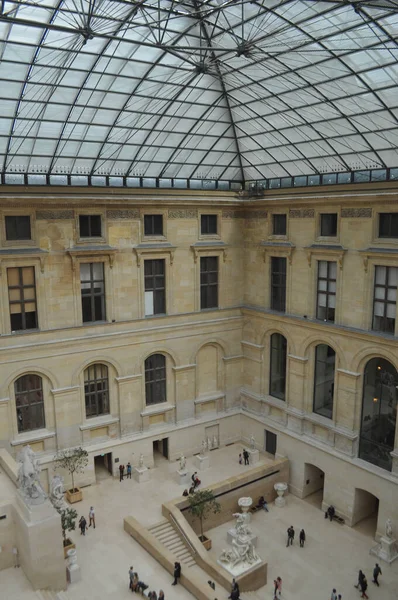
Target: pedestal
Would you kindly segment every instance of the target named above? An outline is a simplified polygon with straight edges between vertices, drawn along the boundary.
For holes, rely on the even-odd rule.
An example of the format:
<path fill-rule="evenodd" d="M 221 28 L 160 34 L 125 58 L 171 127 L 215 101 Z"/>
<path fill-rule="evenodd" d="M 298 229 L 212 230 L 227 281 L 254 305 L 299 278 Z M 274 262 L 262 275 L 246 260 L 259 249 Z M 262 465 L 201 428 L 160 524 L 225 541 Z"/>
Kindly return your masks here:
<path fill-rule="evenodd" d="M 235 528 L 232 528 L 227 531 L 227 541 L 231 546 L 232 544 L 232 540 L 237 536 Z M 257 547 L 258 537 L 257 535 L 251 534 L 247 536 L 250 540 L 254 547 Z"/>
<path fill-rule="evenodd" d="M 250 455 L 249 462 L 250 465 L 255 464 L 259 462 L 259 450 L 255 449 L 249 449 L 248 451 Z"/>
<path fill-rule="evenodd" d="M 195 457 L 196 465 L 199 470 L 204 470 L 208 468 L 209 468 L 209 456 L 207 455 L 196 455 Z"/>
<path fill-rule="evenodd" d="M 149 481 L 150 477 L 148 468 L 146 467 L 133 467 L 132 470 L 134 479 L 139 483 L 146 482 L 144 481 Z"/>
<path fill-rule="evenodd" d="M 76 564 L 70 567 L 68 566 L 66 570 L 67 572 L 67 580 L 69 583 L 73 583 L 77 582 L 81 580 L 81 571 L 80 567 Z"/>
<path fill-rule="evenodd" d="M 382 536 L 379 544 L 370 550 L 370 554 L 377 556 L 380 559 L 390 564 L 398 558 L 398 551 L 397 540 L 393 538 L 389 538 Z"/>
<path fill-rule="evenodd" d="M 188 473 L 185 469 L 185 471 L 177 470 L 176 476 L 177 474 L 177 480 L 180 485 L 186 485 L 188 482 Z"/>

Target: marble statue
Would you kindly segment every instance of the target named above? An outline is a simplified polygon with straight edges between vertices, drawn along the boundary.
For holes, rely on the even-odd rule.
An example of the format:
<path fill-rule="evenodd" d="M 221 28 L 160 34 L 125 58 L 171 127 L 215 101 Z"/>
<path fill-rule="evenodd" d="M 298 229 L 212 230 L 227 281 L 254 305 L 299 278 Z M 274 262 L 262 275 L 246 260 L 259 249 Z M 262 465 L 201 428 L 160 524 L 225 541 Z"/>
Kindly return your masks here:
<path fill-rule="evenodd" d="M 50 490 L 50 494 L 49 498 L 51 502 L 56 510 L 61 510 L 66 507 L 66 503 L 64 499 L 64 485 L 63 478 L 59 475 L 54 475 L 51 482 Z"/>
<path fill-rule="evenodd" d="M 256 441 L 254 435 L 252 434 L 250 438 L 250 446 L 252 450 L 256 450 Z"/>
<path fill-rule="evenodd" d="M 232 539 L 232 548 L 227 550 L 223 549 L 219 558 L 220 562 L 225 563 L 229 569 L 239 565 L 239 567 L 248 568 L 252 565 L 260 560 L 260 559 L 255 550 L 252 531 L 249 526 L 250 516 L 248 512 L 243 512 L 241 513 L 234 513 L 233 515 L 236 519 L 235 530 L 236 534 Z"/>
<path fill-rule="evenodd" d="M 39 481 L 40 471 L 40 467 L 33 451 L 29 445 L 27 445 L 20 451 L 17 458 L 19 465 L 17 482 L 21 493 L 24 496 L 28 503 L 35 504 L 40 504 L 44 502 L 47 497 Z"/>
<path fill-rule="evenodd" d="M 218 446 L 218 439 L 216 435 L 214 435 L 213 440 L 213 448 L 217 448 Z"/>
<path fill-rule="evenodd" d="M 184 454 L 181 454 L 179 461 L 180 471 L 185 471 L 186 469 L 186 460 Z"/>
<path fill-rule="evenodd" d="M 206 453 L 207 448 L 207 444 L 206 440 L 203 440 L 201 446 L 201 452 L 200 452 L 202 456 Z"/>
<path fill-rule="evenodd" d="M 252 535 L 252 532 L 248 524 L 249 517 L 248 513 L 233 513 L 233 515 L 236 519 L 235 530 L 237 534 L 237 537 L 242 536 L 247 536 Z"/>
<path fill-rule="evenodd" d="M 140 469 L 144 468 L 144 455 L 141 453 L 139 457 L 139 461 L 138 466 Z"/>
<path fill-rule="evenodd" d="M 212 448 L 212 441 L 210 437 L 208 437 L 207 440 L 207 446 L 208 450 L 211 450 Z"/>
<path fill-rule="evenodd" d="M 390 518 L 388 518 L 385 525 L 385 529 L 386 537 L 392 539 L 393 535 L 392 522 Z"/>

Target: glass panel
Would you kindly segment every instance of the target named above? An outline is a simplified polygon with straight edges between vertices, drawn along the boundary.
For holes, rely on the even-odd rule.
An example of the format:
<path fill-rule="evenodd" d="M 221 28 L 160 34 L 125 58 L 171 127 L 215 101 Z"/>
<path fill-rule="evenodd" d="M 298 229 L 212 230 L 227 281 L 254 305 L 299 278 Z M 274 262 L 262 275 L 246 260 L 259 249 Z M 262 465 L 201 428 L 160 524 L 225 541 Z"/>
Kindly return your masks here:
<path fill-rule="evenodd" d="M 315 354 L 315 366 L 314 389 L 314 400 L 313 411 L 328 418 L 332 418 L 333 414 L 334 381 L 335 373 L 335 351 L 329 346 L 322 344 L 316 347 Z"/>

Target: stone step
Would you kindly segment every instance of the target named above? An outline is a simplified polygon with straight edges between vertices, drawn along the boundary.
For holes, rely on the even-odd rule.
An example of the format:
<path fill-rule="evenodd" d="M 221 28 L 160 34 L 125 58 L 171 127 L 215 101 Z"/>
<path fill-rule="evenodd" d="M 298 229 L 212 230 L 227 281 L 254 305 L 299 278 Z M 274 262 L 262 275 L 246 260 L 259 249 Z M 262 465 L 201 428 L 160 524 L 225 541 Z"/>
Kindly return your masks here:
<path fill-rule="evenodd" d="M 171 526 L 171 524 L 166 520 L 164 520 L 148 527 L 148 530 L 152 532 L 162 530 L 160 529 L 172 527 Z"/>
<path fill-rule="evenodd" d="M 182 539 L 176 539 L 178 540 L 173 540 L 162 543 L 170 550 L 174 550 L 173 551 L 186 546 L 184 544 L 181 540 Z"/>
<path fill-rule="evenodd" d="M 159 533 L 154 533 L 152 532 L 158 540 L 167 539 L 173 537 L 179 537 L 177 533 L 176 533 L 174 529 L 170 529 L 172 530 L 166 530 L 168 531 L 163 530 Z"/>

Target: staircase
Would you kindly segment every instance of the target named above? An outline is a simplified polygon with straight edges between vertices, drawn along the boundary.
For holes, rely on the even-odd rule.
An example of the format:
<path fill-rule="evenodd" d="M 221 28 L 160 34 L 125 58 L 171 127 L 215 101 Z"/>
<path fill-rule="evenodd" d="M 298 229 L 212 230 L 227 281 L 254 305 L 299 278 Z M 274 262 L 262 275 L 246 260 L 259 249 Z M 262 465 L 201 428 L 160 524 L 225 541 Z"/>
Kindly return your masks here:
<path fill-rule="evenodd" d="M 69 600 L 68 596 L 67 595 L 64 591 L 57 592 L 49 590 L 37 590 L 36 593 L 38 600 Z"/>
<path fill-rule="evenodd" d="M 157 540 L 163 544 L 169 551 L 173 553 L 178 561 L 184 564 L 188 568 L 196 564 L 196 563 L 190 551 L 178 533 L 166 519 L 154 525 L 148 527 L 148 531 L 157 538 Z"/>

